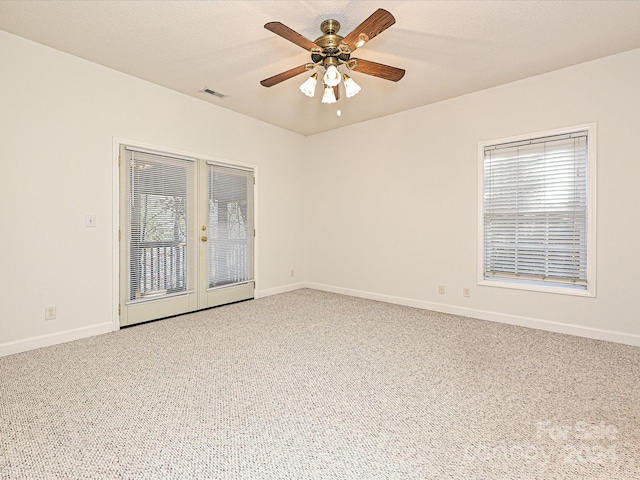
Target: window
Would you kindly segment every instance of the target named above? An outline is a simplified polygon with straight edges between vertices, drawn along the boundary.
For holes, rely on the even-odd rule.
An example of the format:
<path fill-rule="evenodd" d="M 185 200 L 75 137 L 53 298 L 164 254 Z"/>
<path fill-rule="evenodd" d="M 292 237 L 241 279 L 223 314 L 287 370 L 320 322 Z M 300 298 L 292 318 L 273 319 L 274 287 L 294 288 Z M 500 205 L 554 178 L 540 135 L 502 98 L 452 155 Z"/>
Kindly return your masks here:
<path fill-rule="evenodd" d="M 250 248 L 252 235 L 248 232 L 249 226 L 249 190 L 253 180 L 253 172 L 214 164 L 208 164 L 207 176 L 208 180 L 208 230 L 211 241 L 208 242 L 208 287 L 210 288 L 250 281 L 252 257 Z"/>
<path fill-rule="evenodd" d="M 127 300 L 132 301 L 185 292 L 191 287 L 188 283 L 188 260 L 187 236 L 189 229 L 188 210 L 195 171 L 195 162 L 166 155 L 138 151 L 128 148 L 124 150 L 128 168 L 129 184 L 127 218 L 129 229 L 129 290 Z"/>
<path fill-rule="evenodd" d="M 485 285 L 591 296 L 595 294 L 595 125 L 590 125 L 565 130 L 481 143 L 479 149 L 481 164 L 479 259 L 479 283 Z"/>

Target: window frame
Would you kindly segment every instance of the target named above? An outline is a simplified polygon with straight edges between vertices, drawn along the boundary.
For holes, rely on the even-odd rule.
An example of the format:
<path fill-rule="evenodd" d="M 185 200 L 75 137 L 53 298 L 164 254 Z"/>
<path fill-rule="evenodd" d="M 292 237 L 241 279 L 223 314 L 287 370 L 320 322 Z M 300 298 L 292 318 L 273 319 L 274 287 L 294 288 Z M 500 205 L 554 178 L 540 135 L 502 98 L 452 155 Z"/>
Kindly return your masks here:
<path fill-rule="evenodd" d="M 478 143 L 478 220 L 477 285 L 484 286 L 579 296 L 596 297 L 596 160 L 597 154 L 596 123 L 581 125 L 484 141 Z M 533 140 L 541 138 L 574 133 L 580 131 L 587 131 L 587 227 L 586 231 L 587 239 L 587 283 L 586 288 L 580 288 L 570 284 L 562 285 L 558 283 L 515 278 L 485 277 L 484 246 L 485 229 L 484 220 L 484 170 L 485 148 L 501 144 Z"/>

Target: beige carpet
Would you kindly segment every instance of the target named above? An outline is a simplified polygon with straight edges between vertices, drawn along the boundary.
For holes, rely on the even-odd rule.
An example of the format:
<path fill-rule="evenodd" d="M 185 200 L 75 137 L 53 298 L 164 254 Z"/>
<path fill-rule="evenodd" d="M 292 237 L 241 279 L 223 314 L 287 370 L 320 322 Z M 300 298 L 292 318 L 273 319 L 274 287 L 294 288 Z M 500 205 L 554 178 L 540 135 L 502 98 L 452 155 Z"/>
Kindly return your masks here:
<path fill-rule="evenodd" d="M 526 329 L 310 290 L 301 290 L 143 325 L 84 340 L 0 358 L 0 479 L 463 479 L 640 479 L 640 348 Z"/>

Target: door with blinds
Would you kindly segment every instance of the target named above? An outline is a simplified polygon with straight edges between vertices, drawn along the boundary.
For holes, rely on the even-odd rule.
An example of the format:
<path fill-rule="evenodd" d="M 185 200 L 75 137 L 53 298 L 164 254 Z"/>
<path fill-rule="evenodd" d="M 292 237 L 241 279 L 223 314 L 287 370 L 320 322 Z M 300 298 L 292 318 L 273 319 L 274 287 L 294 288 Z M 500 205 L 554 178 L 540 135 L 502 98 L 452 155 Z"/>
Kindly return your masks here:
<path fill-rule="evenodd" d="M 194 311 L 227 303 L 254 298 L 253 261 L 253 192 L 254 182 L 253 170 L 122 145 L 120 155 L 120 180 L 121 202 L 120 227 L 120 325 L 124 326 Z"/>

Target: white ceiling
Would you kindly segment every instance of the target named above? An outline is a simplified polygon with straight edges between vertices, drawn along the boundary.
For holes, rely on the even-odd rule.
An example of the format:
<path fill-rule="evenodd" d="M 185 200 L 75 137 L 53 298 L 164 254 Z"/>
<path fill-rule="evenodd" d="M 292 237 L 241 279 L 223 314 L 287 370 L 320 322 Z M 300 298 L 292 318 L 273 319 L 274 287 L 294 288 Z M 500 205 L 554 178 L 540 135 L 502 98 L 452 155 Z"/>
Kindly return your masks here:
<path fill-rule="evenodd" d="M 640 0 L 519 1 L 280 1 L 18 1 L 4 0 L 0 2 L 0 29 L 220 106 L 302 134 L 308 135 L 387 115 L 620 52 L 640 48 Z M 307 77 L 306 73 L 267 89 L 259 81 L 309 61 L 308 52 L 263 28 L 268 21 L 279 21 L 311 40 L 321 36 L 320 23 L 330 17 L 342 23 L 340 34 L 346 35 L 378 8 L 385 8 L 395 16 L 397 22 L 358 51 L 358 57 L 406 69 L 406 76 L 396 83 L 354 72 L 352 76 L 362 87 L 362 93 L 350 99 L 343 98 L 335 105 L 321 104 L 319 93 L 313 98 L 305 97 L 297 88 Z M 222 100 L 199 92 L 205 87 L 227 94 Z"/>

